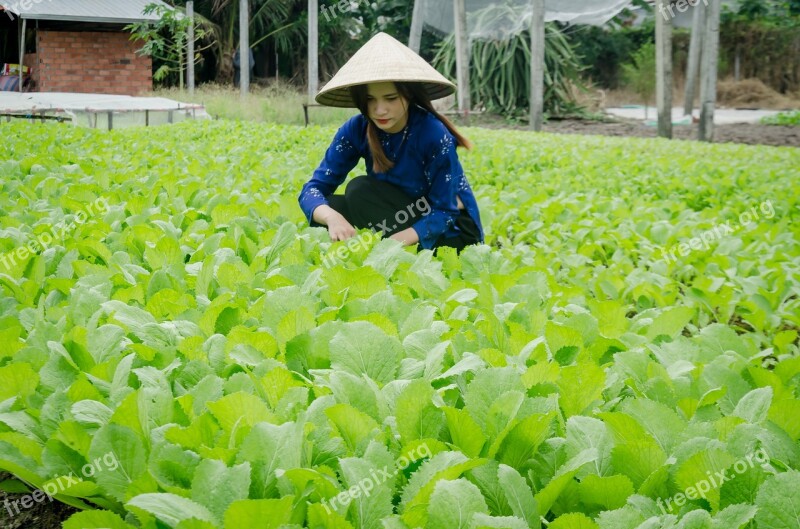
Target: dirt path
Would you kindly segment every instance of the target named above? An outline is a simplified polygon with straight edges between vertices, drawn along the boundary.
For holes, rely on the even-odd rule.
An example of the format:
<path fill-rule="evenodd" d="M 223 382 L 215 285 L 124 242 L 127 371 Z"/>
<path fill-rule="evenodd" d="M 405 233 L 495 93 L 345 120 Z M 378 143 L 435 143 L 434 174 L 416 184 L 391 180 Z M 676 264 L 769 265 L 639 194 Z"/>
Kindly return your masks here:
<path fill-rule="evenodd" d="M 732 143 L 758 145 L 800 147 L 800 127 L 780 126 L 745 123 L 719 125 L 715 126 L 715 143 Z M 604 122 L 577 119 L 551 120 L 545 123 L 543 131 L 549 133 L 654 138 L 658 137 L 656 127 L 646 125 L 640 121 L 615 118 Z M 450 117 L 457 126 L 472 126 L 496 129 L 528 130 L 527 124 L 516 125 L 510 124 L 500 116 L 472 115 L 468 120 L 455 116 Z M 696 125 L 674 125 L 673 130 L 673 139 L 688 140 L 698 140 L 698 130 Z"/>
<path fill-rule="evenodd" d="M 800 147 L 800 127 L 781 126 L 754 124 L 733 124 L 729 125 L 716 125 L 715 130 L 715 143 L 738 143 L 743 144 Z M 608 123 L 576 120 L 552 120 L 543 127 L 545 132 L 572 134 L 642 137 L 657 137 L 657 128 L 634 121 L 620 121 Z M 697 126 L 676 125 L 673 129 L 673 135 L 674 139 L 691 140 L 697 140 L 698 135 Z"/>

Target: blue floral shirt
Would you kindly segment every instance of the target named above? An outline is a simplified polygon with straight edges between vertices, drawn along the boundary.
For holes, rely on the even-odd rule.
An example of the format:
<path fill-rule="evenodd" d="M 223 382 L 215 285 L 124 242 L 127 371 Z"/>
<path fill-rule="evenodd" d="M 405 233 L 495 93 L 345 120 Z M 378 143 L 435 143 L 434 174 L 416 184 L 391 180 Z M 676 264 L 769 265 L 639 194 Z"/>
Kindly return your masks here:
<path fill-rule="evenodd" d="M 455 138 L 438 118 L 421 107 L 410 105 L 407 134 L 379 132 L 382 145 L 389 158 L 395 161 L 395 166 L 386 173 L 375 173 L 366 135 L 367 118 L 359 114 L 350 119 L 338 130 L 321 163 L 311 178 L 303 187 L 299 197 L 300 206 L 310 223 L 316 207 L 328 203 L 327 199 L 342 183 L 361 158 L 365 159 L 368 175 L 397 186 L 415 200 L 426 196 L 431 211 L 412 226 L 418 235 L 422 248 L 430 249 L 442 235 L 453 237 L 460 233 L 455 223 L 459 213 L 456 197 L 460 198 L 467 212 L 477 225 L 483 242 L 483 232 L 477 203 L 458 158 Z"/>

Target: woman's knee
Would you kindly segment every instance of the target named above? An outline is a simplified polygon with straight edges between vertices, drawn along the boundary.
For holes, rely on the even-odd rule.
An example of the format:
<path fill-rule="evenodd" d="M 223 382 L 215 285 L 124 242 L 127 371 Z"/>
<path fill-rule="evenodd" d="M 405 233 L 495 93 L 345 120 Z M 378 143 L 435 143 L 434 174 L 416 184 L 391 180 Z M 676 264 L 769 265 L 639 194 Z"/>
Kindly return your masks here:
<path fill-rule="evenodd" d="M 348 202 L 354 198 L 360 197 L 367 193 L 371 193 L 370 186 L 371 183 L 367 175 L 363 175 L 354 178 L 348 183 L 345 189 L 345 196 L 348 200 Z"/>

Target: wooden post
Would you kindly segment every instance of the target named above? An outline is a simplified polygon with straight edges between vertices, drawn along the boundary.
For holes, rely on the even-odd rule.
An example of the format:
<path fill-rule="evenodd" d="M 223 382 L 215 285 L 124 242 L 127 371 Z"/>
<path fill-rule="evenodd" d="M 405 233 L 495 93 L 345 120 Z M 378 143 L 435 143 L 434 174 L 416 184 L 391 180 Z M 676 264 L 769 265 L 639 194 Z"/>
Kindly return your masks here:
<path fill-rule="evenodd" d="M 249 92 L 250 78 L 250 63 L 249 59 L 250 55 L 249 34 L 249 0 L 240 0 L 240 10 L 239 27 L 240 35 L 239 48 L 240 70 L 240 93 L 242 98 L 245 98 Z"/>
<path fill-rule="evenodd" d="M 195 82 L 195 50 L 194 13 L 194 2 L 190 0 L 186 4 L 186 15 L 189 20 L 188 35 L 187 70 L 187 80 L 188 90 L 190 94 L 194 94 Z"/>
<path fill-rule="evenodd" d="M 309 37 L 308 42 L 308 103 L 315 103 L 315 97 L 319 89 L 319 48 L 318 17 L 319 11 L 318 0 L 308 0 L 308 33 Z"/>
<path fill-rule="evenodd" d="M 719 47 L 719 32 L 721 8 L 720 0 L 710 0 L 706 12 L 704 44 L 705 50 L 703 57 L 701 70 L 702 74 L 701 87 L 701 111 L 699 129 L 699 140 L 713 142 L 714 136 L 714 116 L 716 100 L 717 78 Z"/>
<path fill-rule="evenodd" d="M 694 101 L 697 93 L 700 59 L 702 54 L 705 14 L 705 4 L 702 2 L 698 2 L 693 8 L 693 21 L 689 53 L 686 77 L 686 81 L 684 107 L 684 115 L 691 115 L 694 107 Z"/>
<path fill-rule="evenodd" d="M 658 137 L 672 138 L 672 86 L 673 82 L 672 69 L 672 20 L 667 11 L 669 0 L 657 0 L 656 19 L 656 60 L 657 80 L 656 93 L 658 112 Z"/>
<path fill-rule="evenodd" d="M 530 128 L 535 131 L 541 131 L 543 124 L 544 102 L 545 41 L 545 0 L 532 0 L 533 13 L 530 31 L 531 61 L 530 68 L 531 74 L 530 97 Z"/>
<path fill-rule="evenodd" d="M 453 0 L 454 4 L 455 28 L 456 54 L 458 95 L 458 105 L 459 111 L 464 117 L 468 116 L 471 107 L 470 84 L 469 77 L 470 59 L 469 38 L 468 40 L 466 13 L 466 4 L 465 0 Z"/>
<path fill-rule="evenodd" d="M 408 47 L 417 53 L 420 53 L 422 28 L 423 24 L 422 16 L 422 12 L 425 0 L 415 0 L 413 7 Z"/>
<path fill-rule="evenodd" d="M 25 47 L 25 41 L 26 27 L 27 19 L 21 19 L 20 45 L 19 54 L 19 84 L 18 91 L 23 93 L 23 87 L 24 79 L 23 74 L 24 66 L 23 66 Z"/>

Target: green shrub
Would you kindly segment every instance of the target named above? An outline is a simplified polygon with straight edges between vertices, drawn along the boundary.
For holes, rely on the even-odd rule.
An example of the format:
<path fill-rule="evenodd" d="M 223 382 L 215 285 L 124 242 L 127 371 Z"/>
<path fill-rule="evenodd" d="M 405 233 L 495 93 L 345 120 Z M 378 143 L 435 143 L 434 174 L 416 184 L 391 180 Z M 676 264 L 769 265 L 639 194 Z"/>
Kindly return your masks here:
<path fill-rule="evenodd" d="M 771 125 L 796 126 L 800 126 L 800 111 L 796 110 L 795 111 L 785 112 L 772 116 L 762 118 L 761 122 L 762 124 Z"/>

